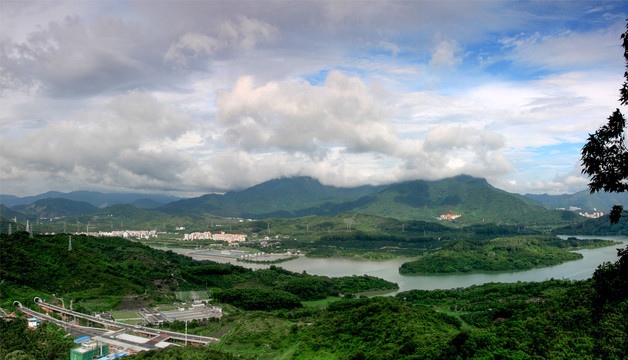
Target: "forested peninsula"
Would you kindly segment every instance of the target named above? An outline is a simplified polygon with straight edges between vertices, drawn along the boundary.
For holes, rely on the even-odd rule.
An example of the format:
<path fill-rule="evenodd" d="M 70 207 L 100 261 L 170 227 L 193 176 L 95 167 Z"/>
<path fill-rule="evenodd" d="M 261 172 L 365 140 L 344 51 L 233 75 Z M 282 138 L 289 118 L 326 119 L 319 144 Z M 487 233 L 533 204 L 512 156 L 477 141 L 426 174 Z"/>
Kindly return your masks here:
<path fill-rule="evenodd" d="M 400 274 L 439 273 L 447 273 L 485 271 L 527 270 L 538 267 L 552 266 L 568 261 L 580 259 L 583 255 L 570 251 L 579 249 L 609 246 L 617 243 L 612 241 L 593 239 L 587 240 L 572 238 L 563 240 L 555 236 L 515 236 L 513 237 L 502 237 L 486 240 L 457 240 L 448 242 L 439 249 L 414 261 L 405 263 L 399 268 Z"/>

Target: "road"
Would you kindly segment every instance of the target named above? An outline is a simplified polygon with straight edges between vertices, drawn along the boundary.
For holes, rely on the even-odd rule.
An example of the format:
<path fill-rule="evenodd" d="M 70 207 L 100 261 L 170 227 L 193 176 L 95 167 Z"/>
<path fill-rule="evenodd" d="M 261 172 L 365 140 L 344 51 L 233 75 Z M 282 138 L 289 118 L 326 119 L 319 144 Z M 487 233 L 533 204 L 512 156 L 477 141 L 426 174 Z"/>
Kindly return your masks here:
<path fill-rule="evenodd" d="M 138 351 L 148 351 L 160 348 L 157 344 L 165 339 L 152 339 L 145 343 L 139 343 L 120 338 L 120 334 L 129 331 L 125 329 L 114 331 L 108 329 L 88 327 L 70 323 L 54 318 L 48 315 L 37 312 L 24 307 L 20 305 L 16 307 L 28 316 L 30 317 L 34 317 L 43 321 L 48 321 L 64 328 L 66 332 L 79 337 L 88 336 L 93 339 L 103 342 L 113 344 L 125 349 L 132 349 Z"/>
<path fill-rule="evenodd" d="M 36 304 L 41 307 L 45 307 L 51 310 L 79 318 L 81 318 L 110 327 L 113 327 L 130 330 L 134 332 L 143 334 L 163 337 L 165 341 L 168 338 L 189 343 L 195 343 L 206 344 L 220 341 L 216 338 L 185 334 L 169 331 L 131 325 L 97 318 L 97 317 L 77 312 L 63 308 L 43 302 L 40 298 L 36 297 L 34 300 Z"/>
<path fill-rule="evenodd" d="M 109 330 L 100 328 L 87 327 L 79 325 L 66 322 L 52 317 L 48 315 L 37 312 L 24 307 L 19 307 L 19 310 L 24 313 L 30 317 L 33 317 L 43 321 L 48 321 L 52 323 L 56 324 L 65 328 L 67 332 L 74 334 L 92 336 L 97 336 L 102 335 L 110 331 Z"/>

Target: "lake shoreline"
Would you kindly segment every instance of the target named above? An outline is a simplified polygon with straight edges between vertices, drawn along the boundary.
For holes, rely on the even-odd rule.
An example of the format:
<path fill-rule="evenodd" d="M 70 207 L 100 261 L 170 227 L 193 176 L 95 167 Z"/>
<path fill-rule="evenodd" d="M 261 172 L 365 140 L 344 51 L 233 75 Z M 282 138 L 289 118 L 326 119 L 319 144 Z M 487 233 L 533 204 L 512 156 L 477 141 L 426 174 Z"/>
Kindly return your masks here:
<path fill-rule="evenodd" d="M 612 240 L 617 241 L 620 245 L 591 249 L 583 249 L 573 251 L 583 255 L 583 259 L 571 261 L 558 265 L 527 270 L 480 273 L 413 275 L 399 275 L 398 268 L 409 258 L 384 261 L 369 261 L 357 258 L 309 258 L 305 256 L 276 265 L 286 270 L 298 273 L 305 272 L 312 275 L 335 277 L 358 275 L 367 275 L 380 278 L 400 285 L 397 293 L 410 290 L 423 290 L 452 289 L 493 282 L 509 283 L 524 282 L 538 282 L 553 279 L 580 280 L 589 279 L 600 264 L 617 259 L 617 248 L 625 246 L 628 242 L 628 236 L 593 236 L 579 235 L 575 238 Z M 232 259 L 218 261 L 255 269 L 268 269 L 271 265 L 241 263 Z M 189 249 L 163 248 L 157 248 L 161 250 L 169 250 L 186 255 Z M 566 239 L 571 235 L 558 235 Z"/>

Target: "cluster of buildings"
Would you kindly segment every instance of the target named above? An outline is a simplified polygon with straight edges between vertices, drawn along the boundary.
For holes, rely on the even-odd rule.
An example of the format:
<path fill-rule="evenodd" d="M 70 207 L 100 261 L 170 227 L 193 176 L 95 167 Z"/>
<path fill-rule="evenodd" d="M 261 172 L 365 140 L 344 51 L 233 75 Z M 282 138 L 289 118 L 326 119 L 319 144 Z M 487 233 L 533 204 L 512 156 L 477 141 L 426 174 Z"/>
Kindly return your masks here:
<path fill-rule="evenodd" d="M 598 218 L 604 216 L 604 213 L 596 210 L 594 208 L 592 213 L 584 212 L 579 212 L 579 215 L 589 218 Z"/>
<path fill-rule="evenodd" d="M 144 230 L 123 230 L 121 231 L 113 231 L 107 232 L 103 231 L 95 232 L 85 232 L 75 233 L 75 235 L 85 235 L 97 237 L 120 237 L 127 238 L 148 239 L 157 237 L 157 233 L 156 230 L 152 230 L 148 231 Z"/>
<path fill-rule="evenodd" d="M 568 210 L 573 212 L 578 211 L 580 211 L 577 213 L 581 216 L 594 219 L 599 218 L 604 216 L 604 213 L 594 208 L 592 212 L 590 213 L 587 211 L 583 212 L 578 210 L 583 210 L 579 207 L 573 206 L 569 206 L 569 208 L 557 208 L 557 210 Z"/>
<path fill-rule="evenodd" d="M 193 305 L 189 308 L 181 307 L 175 310 L 167 311 L 160 311 L 150 308 L 143 308 L 139 310 L 140 316 L 148 323 L 155 325 L 160 325 L 165 322 L 184 321 L 200 320 L 214 318 L 220 319 L 223 315 L 222 307 L 212 306 L 208 306 L 200 301 L 195 301 Z"/>
<path fill-rule="evenodd" d="M 217 241 L 224 241 L 230 244 L 233 243 L 246 242 L 247 234 L 228 234 L 223 231 L 219 233 L 203 232 L 197 232 L 185 234 L 183 240 L 205 240 L 209 239 Z"/>
<path fill-rule="evenodd" d="M 462 216 L 458 214 L 454 214 L 450 213 L 451 214 L 444 214 L 439 216 L 438 220 L 446 220 L 451 221 L 460 217 Z"/>

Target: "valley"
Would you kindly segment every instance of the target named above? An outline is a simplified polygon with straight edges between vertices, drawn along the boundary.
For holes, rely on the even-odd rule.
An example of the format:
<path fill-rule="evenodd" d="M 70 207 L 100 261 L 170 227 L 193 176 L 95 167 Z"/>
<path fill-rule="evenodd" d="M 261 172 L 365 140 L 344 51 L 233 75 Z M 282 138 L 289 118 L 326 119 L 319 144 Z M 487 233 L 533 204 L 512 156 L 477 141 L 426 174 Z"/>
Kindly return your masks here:
<path fill-rule="evenodd" d="M 564 307 L 562 316 L 573 317 L 579 312 L 608 314 L 606 307 L 573 309 L 563 302 L 576 297 L 590 302 L 601 271 L 616 271 L 603 265 L 620 262 L 615 249 L 626 245 L 625 225 L 605 226 L 602 219 L 588 219 L 569 211 L 548 209 L 536 202 L 494 189 L 483 180 L 464 176 L 433 182 L 418 181 L 381 187 L 346 189 L 326 187 L 308 178 L 280 179 L 239 192 L 181 200 L 150 209 L 122 203 L 102 208 L 73 200 L 37 199 L 32 205 L 16 205 L 10 209 L 2 205 L 0 308 L 11 314 L 15 300 L 34 311 L 40 311 L 32 299 L 38 297 L 85 314 L 107 312 L 138 326 L 180 332 L 187 326 L 188 335 L 220 339 L 210 345 L 140 351 L 128 349 L 136 359 L 184 356 L 191 358 L 336 359 L 389 356 L 407 358 L 447 358 L 451 351 L 469 351 L 478 355 L 491 348 L 477 343 L 485 336 L 491 336 L 509 358 L 524 348 L 526 353 L 549 358 L 557 348 L 549 343 L 535 349 L 537 339 L 509 339 L 509 331 L 521 331 L 521 326 L 543 326 L 542 313 Z M 45 321 L 42 329 L 25 337 L 42 336 L 57 350 L 45 357 L 13 336 L 22 333 L 19 316 L 0 328 L 2 355 L 13 349 L 24 349 L 37 358 L 59 358 L 73 345 L 55 335 L 59 326 Z M 167 314 L 173 309 L 191 309 L 191 295 L 205 294 L 209 306 L 221 309 L 224 315 L 217 320 L 202 318 L 153 324 L 137 314 L 144 311 Z M 591 354 L 598 350 L 593 334 L 605 324 L 591 323 L 584 337 L 593 345 L 585 349 L 563 344 L 570 354 Z M 555 336 L 571 338 L 578 325 L 566 325 Z M 126 338 L 143 342 L 141 333 Z M 522 324 L 521 311 L 531 315 Z M 595 236 L 585 237 L 579 234 L 587 230 Z M 260 212 L 265 203 L 271 211 Z"/>

